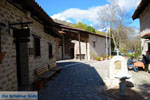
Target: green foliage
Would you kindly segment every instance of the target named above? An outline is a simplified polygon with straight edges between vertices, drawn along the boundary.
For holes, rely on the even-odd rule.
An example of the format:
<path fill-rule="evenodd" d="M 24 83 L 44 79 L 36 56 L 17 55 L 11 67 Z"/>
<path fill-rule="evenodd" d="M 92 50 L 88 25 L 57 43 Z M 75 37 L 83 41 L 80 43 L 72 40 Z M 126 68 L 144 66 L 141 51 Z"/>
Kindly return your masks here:
<path fill-rule="evenodd" d="M 96 60 L 100 60 L 100 57 L 96 57 Z"/>
<path fill-rule="evenodd" d="M 88 25 L 81 23 L 83 22 L 79 22 L 76 24 L 71 25 L 75 28 L 79 28 L 85 30 L 89 32 L 93 32 L 96 33 L 95 29 L 93 27 L 89 26 L 86 26 Z"/>
<path fill-rule="evenodd" d="M 87 25 L 82 23 L 83 22 L 78 22 L 77 24 L 73 24 L 73 27 L 76 28 L 84 29 L 84 31 L 87 27 Z"/>
<path fill-rule="evenodd" d="M 135 54 L 134 53 L 132 54 L 128 54 L 128 57 L 132 57 L 133 55 L 133 58 Z"/>
<path fill-rule="evenodd" d="M 134 57 L 136 58 L 140 56 L 141 54 L 141 49 L 138 49 L 135 54 Z"/>
<path fill-rule="evenodd" d="M 132 55 L 135 59 L 138 58 L 141 54 L 141 50 L 137 51 L 136 52 L 136 53 L 131 54 L 127 54 L 128 57 L 132 57 Z"/>
<path fill-rule="evenodd" d="M 92 51 L 90 54 L 91 57 L 95 57 L 95 55 Z"/>
<path fill-rule="evenodd" d="M 108 55 L 104 55 L 104 58 L 110 57 Z"/>
<path fill-rule="evenodd" d="M 86 31 L 95 33 L 96 32 L 94 28 L 90 26 L 87 26 L 86 29 Z"/>
<path fill-rule="evenodd" d="M 105 32 L 101 32 L 96 30 L 96 33 L 101 35 L 106 36 L 106 33 Z"/>

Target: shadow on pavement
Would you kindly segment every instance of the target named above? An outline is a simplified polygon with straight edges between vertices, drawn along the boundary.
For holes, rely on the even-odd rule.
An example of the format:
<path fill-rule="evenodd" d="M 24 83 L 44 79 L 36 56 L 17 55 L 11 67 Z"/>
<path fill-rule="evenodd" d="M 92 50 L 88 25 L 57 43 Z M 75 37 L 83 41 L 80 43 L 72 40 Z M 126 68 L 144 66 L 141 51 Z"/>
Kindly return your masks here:
<path fill-rule="evenodd" d="M 94 67 L 84 63 L 82 63 L 80 64 L 67 67 L 67 70 L 62 70 L 53 80 L 49 80 L 46 86 L 39 91 L 39 100 L 149 100 L 149 94 L 144 92 L 140 92 L 140 93 L 131 89 L 134 86 L 133 83 L 129 82 L 127 82 L 128 87 L 130 87 L 131 88 L 127 88 L 125 96 L 120 96 L 119 87 L 112 89 L 107 90 L 107 87 L 104 82 L 101 76 L 100 75 L 98 70 Z M 65 65 L 78 63 L 76 62 L 61 62 L 60 64 L 64 66 Z M 145 88 L 150 86 L 150 84 L 143 84 L 141 87 L 141 91 L 143 86 Z"/>
<path fill-rule="evenodd" d="M 67 70 L 63 70 L 52 80 L 48 81 L 47 86 L 43 88 L 39 91 L 39 100 L 103 100 L 101 96 L 97 93 L 104 91 L 107 88 L 100 75 L 96 70 L 95 68 L 87 64 L 82 63 L 79 65 L 74 65 L 74 67 L 70 66 L 71 67 L 67 67 Z M 59 65 L 63 65 L 77 63 L 75 62 L 67 62 L 63 63 L 59 63 Z"/>
<path fill-rule="evenodd" d="M 150 93 L 147 92 L 149 91 L 144 91 L 145 89 L 143 91 L 143 88 L 148 88 L 149 87 L 150 89 L 150 84 L 144 84 L 140 86 L 140 88 L 141 86 L 140 91 L 136 91 L 131 88 L 134 87 L 134 84 L 128 81 L 126 81 L 126 94 L 122 96 L 121 94 L 120 96 L 120 92 L 119 87 L 118 87 L 104 91 L 105 92 L 101 92 L 99 93 L 101 97 L 106 97 L 112 100 L 150 100 Z"/>
<path fill-rule="evenodd" d="M 119 89 L 111 89 L 104 92 L 100 93 L 100 96 L 104 97 L 108 97 L 112 100 L 150 100 L 145 96 L 140 94 L 129 88 L 127 89 L 126 90 L 126 95 L 122 96 L 120 94 Z"/>
<path fill-rule="evenodd" d="M 75 64 L 80 63 L 78 62 L 57 62 L 57 64 L 56 62 L 57 66 L 62 66 L 62 67 L 66 65 Z"/>

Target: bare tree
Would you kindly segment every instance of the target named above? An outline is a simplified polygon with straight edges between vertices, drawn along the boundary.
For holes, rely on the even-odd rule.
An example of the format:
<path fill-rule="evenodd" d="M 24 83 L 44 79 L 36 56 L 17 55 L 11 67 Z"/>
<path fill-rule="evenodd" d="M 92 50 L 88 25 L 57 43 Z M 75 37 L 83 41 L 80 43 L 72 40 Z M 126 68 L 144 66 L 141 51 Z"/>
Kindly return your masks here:
<path fill-rule="evenodd" d="M 101 28 L 107 27 L 108 28 L 109 26 L 111 34 L 108 35 L 111 35 L 115 46 L 115 48 L 117 48 L 117 44 L 115 38 L 113 30 L 116 26 L 117 27 L 119 20 L 120 22 L 120 16 L 119 18 L 120 14 L 121 10 L 120 10 L 118 5 L 115 4 L 117 3 L 111 2 L 110 4 L 105 6 L 104 8 L 99 10 L 99 18 L 98 18 L 100 21 Z"/>
<path fill-rule="evenodd" d="M 129 19 L 129 14 L 121 10 L 122 9 L 118 6 L 117 1 L 118 0 L 110 0 L 110 4 L 106 5 L 103 9 L 100 9 L 98 14 L 99 14 L 98 20 L 99 18 L 101 28 L 107 27 L 107 28 L 109 27 L 110 28 L 110 32 L 109 34 L 112 38 L 115 48 L 115 49 L 118 48 L 119 48 L 125 44 L 122 43 L 128 40 L 128 34 L 130 30 L 130 28 L 125 26 L 127 25 L 125 24 L 129 24 L 130 22 L 130 21 L 126 19 Z"/>

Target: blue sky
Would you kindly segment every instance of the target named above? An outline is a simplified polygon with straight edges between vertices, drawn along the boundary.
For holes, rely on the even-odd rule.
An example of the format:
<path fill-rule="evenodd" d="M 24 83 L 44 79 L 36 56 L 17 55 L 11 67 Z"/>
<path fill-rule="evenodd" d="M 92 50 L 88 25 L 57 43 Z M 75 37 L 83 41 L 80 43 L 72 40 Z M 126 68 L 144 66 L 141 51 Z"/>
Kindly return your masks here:
<path fill-rule="evenodd" d="M 98 24 L 97 22 L 98 22 L 96 18 L 97 16 L 98 9 L 102 9 L 103 8 L 109 4 L 109 1 L 107 0 L 36 0 L 36 1 L 49 15 L 50 16 L 55 19 L 65 20 L 69 22 L 75 23 L 79 21 L 83 21 L 82 22 L 89 25 Z M 125 11 L 131 13 L 130 15 L 130 19 L 128 20 L 131 20 L 131 17 L 136 8 L 140 1 L 141 0 L 117 0 L 117 4 L 118 4 L 120 8 L 125 9 L 127 10 Z M 138 29 L 139 27 L 139 20 L 136 20 L 131 22 L 133 23 L 128 26 L 132 26 Z"/>
<path fill-rule="evenodd" d="M 109 2 L 106 1 L 108 0 L 93 0 L 95 1 L 91 0 L 36 0 L 37 3 L 42 6 L 42 7 L 48 14 L 52 16 L 53 15 L 57 13 L 63 12 L 65 10 L 70 8 L 74 8 L 87 9 L 94 6 L 104 5 Z"/>

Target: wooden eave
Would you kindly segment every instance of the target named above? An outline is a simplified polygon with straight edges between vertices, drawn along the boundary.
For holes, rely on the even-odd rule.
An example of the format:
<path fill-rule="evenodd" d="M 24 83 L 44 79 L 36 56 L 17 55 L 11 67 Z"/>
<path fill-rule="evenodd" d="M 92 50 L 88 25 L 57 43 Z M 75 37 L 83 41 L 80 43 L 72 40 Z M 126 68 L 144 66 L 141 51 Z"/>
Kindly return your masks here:
<path fill-rule="evenodd" d="M 150 0 L 142 0 L 141 2 L 135 11 L 132 17 L 133 20 L 138 19 L 136 18 L 140 18 L 139 17 L 149 4 L 150 2 Z"/>
<path fill-rule="evenodd" d="M 150 39 L 150 33 L 147 33 L 143 35 L 142 34 L 141 38 L 148 39 Z"/>
<path fill-rule="evenodd" d="M 63 31 L 67 34 L 64 35 L 68 35 L 72 40 L 77 40 L 78 42 L 79 38 L 78 35 L 80 34 L 80 41 L 84 42 L 88 42 L 89 35 L 84 35 L 84 34 L 80 32 L 81 33 L 78 33 L 73 31 L 65 30 Z"/>
<path fill-rule="evenodd" d="M 96 35 L 97 36 L 106 38 L 106 36 L 104 35 L 102 35 L 91 32 L 86 31 L 82 29 L 77 28 L 73 28 L 73 27 L 62 24 L 58 23 L 56 23 L 56 27 L 57 27 L 68 30 L 76 31 L 77 33 L 81 33 L 87 35 L 91 34 L 92 35 Z M 110 36 L 109 38 L 111 38 Z"/>
<path fill-rule="evenodd" d="M 6 0 L 8 1 L 16 7 L 24 12 L 29 11 L 31 13 L 31 17 L 32 17 L 38 21 L 42 24 L 44 25 L 44 27 L 54 27 L 55 23 L 45 11 L 34 1 L 36 0 Z M 61 37 L 61 35 L 53 28 L 52 29 L 51 31 L 50 29 L 47 33 L 53 36 L 57 37 Z M 52 32 L 49 32 L 50 31 Z"/>
<path fill-rule="evenodd" d="M 44 26 L 44 32 L 55 37 L 62 38 L 62 34 L 60 34 L 56 28 L 52 26 L 51 27 L 47 26 Z"/>

